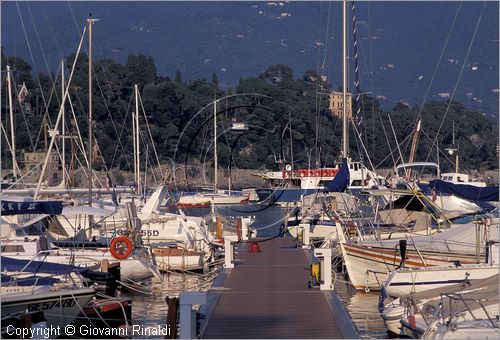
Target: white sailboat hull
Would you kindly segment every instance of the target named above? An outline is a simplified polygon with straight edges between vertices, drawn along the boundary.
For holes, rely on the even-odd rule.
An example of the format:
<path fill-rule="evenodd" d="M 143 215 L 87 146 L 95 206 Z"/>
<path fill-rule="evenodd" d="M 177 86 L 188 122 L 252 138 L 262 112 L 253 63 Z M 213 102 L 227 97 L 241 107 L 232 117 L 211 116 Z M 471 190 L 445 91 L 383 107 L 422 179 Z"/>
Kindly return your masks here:
<path fill-rule="evenodd" d="M 400 256 L 399 251 L 393 248 L 354 244 L 347 244 L 341 243 L 342 251 L 345 263 L 351 282 L 356 289 L 376 290 L 380 289 L 382 284 L 388 279 L 389 273 L 400 265 Z M 424 263 L 416 251 L 408 248 L 405 262 L 405 266 L 411 267 L 438 266 L 448 265 L 455 261 L 459 261 L 463 264 L 475 264 L 475 255 L 460 253 L 431 251 L 427 252 L 422 249 L 420 250 Z"/>
<path fill-rule="evenodd" d="M 32 294 L 7 294 L 4 290 L 12 287 L 2 287 L 1 311 L 2 317 L 19 312 L 24 312 L 43 311 L 44 315 L 47 320 L 47 326 L 60 327 L 62 330 L 67 325 L 73 322 L 81 311 L 81 308 L 85 307 L 95 294 L 94 289 L 86 288 L 69 290 L 51 291 Z"/>
<path fill-rule="evenodd" d="M 204 253 L 198 252 L 189 251 L 181 249 L 175 248 L 157 248 L 153 250 L 157 265 L 157 267 L 160 271 L 183 270 L 181 271 L 190 270 L 198 270 L 203 268 L 204 264 L 205 257 Z"/>
<path fill-rule="evenodd" d="M 42 254 L 36 256 L 30 255 L 17 255 L 3 254 L 3 255 L 25 260 L 45 261 L 53 263 L 68 264 L 73 258 L 72 254 L 74 254 L 74 265 L 95 270 L 100 268 L 102 261 L 106 260 L 110 262 L 120 262 L 120 280 L 126 282 L 140 282 L 153 277 L 151 270 L 140 260 L 131 257 L 125 260 L 117 260 L 109 253 L 108 248 L 102 251 L 93 251 L 91 250 L 71 252 L 67 251 L 52 251 L 51 254 L 46 256 Z"/>
<path fill-rule="evenodd" d="M 437 288 L 443 288 L 455 284 L 464 282 L 465 278 L 472 279 L 484 279 L 490 277 L 499 273 L 499 265 L 477 264 L 479 265 L 455 266 L 444 266 L 414 269 L 402 269 L 393 271 L 388 278 L 384 286 L 386 291 L 390 296 L 399 297 L 412 293 L 416 293 Z"/>
<path fill-rule="evenodd" d="M 233 195 L 223 194 L 217 193 L 219 194 L 200 194 L 181 196 L 177 204 L 179 207 L 200 206 L 207 206 L 211 204 L 221 205 L 224 204 L 242 204 L 248 202 L 249 198 L 249 194 L 241 195 Z"/>

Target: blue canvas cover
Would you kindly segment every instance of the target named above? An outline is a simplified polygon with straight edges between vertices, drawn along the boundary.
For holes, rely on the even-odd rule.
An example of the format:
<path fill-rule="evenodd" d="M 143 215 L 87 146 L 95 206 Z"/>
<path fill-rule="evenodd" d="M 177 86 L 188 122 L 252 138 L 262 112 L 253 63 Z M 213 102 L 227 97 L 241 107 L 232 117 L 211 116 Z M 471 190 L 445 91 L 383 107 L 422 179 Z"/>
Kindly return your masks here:
<path fill-rule="evenodd" d="M 350 176 L 349 169 L 346 158 L 344 158 L 341 165 L 340 169 L 333 179 L 325 184 L 325 191 L 332 192 L 344 192 L 348 186 L 350 182 Z"/>
<path fill-rule="evenodd" d="M 490 201 L 499 201 L 499 187 L 497 186 L 480 187 L 464 184 L 456 184 L 449 182 L 441 180 L 432 180 L 429 184 L 430 189 L 434 190 L 438 194 L 443 194 L 454 195 L 468 200 L 481 202 Z"/>
<path fill-rule="evenodd" d="M 1 256 L 0 261 L 0 267 L 1 271 L 21 272 L 30 273 L 41 273 L 59 275 L 67 274 L 71 272 L 75 272 L 90 280 L 97 281 L 106 281 L 114 279 L 112 274 L 105 272 L 98 272 L 87 268 L 71 265 L 47 262 L 45 261 L 32 261 L 21 259 L 16 259 L 4 256 Z"/>
<path fill-rule="evenodd" d="M 1 215 L 7 216 L 8 215 L 35 214 L 58 215 L 62 213 L 63 205 L 63 201 L 17 201 L 5 200 L 1 199 Z"/>
<path fill-rule="evenodd" d="M 64 274 L 72 272 L 81 272 L 87 270 L 86 268 L 63 264 L 46 262 L 44 261 L 32 261 L 21 259 L 16 259 L 4 256 L 1 256 L 1 260 L 0 265 L 2 272 L 3 270 L 16 272 L 19 271 L 35 273 L 44 273 L 58 275 Z"/>
<path fill-rule="evenodd" d="M 40 286 L 51 285 L 60 281 L 61 280 L 55 279 L 57 278 L 38 276 L 32 276 L 24 278 L 20 278 L 2 274 L 1 277 L 1 281 L 2 285 L 7 285 L 13 283 L 19 286 Z"/>

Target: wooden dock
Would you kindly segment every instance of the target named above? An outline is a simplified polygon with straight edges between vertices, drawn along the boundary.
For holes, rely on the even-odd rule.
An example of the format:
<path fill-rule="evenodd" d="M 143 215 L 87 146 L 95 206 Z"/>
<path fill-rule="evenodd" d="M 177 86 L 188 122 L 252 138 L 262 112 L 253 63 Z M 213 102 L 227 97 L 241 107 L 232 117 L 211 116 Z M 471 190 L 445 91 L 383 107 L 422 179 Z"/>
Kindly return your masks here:
<path fill-rule="evenodd" d="M 308 287 L 310 271 L 307 270 L 310 264 L 306 251 L 297 247 L 294 238 L 282 237 L 259 243 L 261 249 L 261 253 L 248 253 L 248 244 L 239 244 L 239 249 L 236 255 L 235 269 L 226 270 L 218 288 L 211 293 L 205 319 L 201 327 L 201 338 L 349 338 L 358 337 L 354 327 L 346 311 L 334 292 L 326 292 Z"/>

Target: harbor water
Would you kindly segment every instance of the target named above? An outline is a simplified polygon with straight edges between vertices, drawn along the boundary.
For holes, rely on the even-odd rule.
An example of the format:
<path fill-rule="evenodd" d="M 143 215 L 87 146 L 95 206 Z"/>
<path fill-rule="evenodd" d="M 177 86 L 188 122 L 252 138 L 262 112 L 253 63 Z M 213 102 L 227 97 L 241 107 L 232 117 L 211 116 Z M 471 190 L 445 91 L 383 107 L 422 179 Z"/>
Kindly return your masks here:
<path fill-rule="evenodd" d="M 178 295 L 182 291 L 205 291 L 209 289 L 220 268 L 215 268 L 209 272 L 203 273 L 189 272 L 181 273 L 177 272 L 165 273 L 163 277 L 163 282 L 157 282 L 151 283 L 147 290 L 149 294 L 130 293 L 133 300 L 133 322 L 146 328 L 153 328 L 159 325 L 165 325 L 168 311 L 166 300 L 168 296 Z M 336 292 L 344 304 L 357 328 L 361 337 L 366 338 L 387 338 L 388 334 L 386 329 L 377 309 L 379 292 L 361 292 L 354 289 L 344 274 L 338 273 L 335 285 Z M 262 206 L 255 204 L 216 207 L 216 214 L 227 217 L 245 216 L 255 216 L 255 221 L 251 227 L 256 229 L 259 237 L 270 237 L 278 235 L 287 209 L 277 206 Z M 210 208 L 192 208 L 184 211 L 186 215 L 203 216 L 210 214 Z"/>

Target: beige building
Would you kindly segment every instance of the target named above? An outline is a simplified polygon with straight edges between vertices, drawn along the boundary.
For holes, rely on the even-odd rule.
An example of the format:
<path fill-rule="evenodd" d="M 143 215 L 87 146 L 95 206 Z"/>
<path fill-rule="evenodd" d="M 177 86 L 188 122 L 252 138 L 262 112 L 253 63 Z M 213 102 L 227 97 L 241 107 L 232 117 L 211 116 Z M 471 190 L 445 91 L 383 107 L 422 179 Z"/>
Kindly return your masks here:
<path fill-rule="evenodd" d="M 27 176 L 28 178 L 38 180 L 41 174 L 46 155 L 46 152 L 24 152 L 22 164 L 26 173 L 30 172 Z M 62 165 L 60 161 L 59 155 L 54 151 L 50 156 L 49 161 L 47 165 L 46 174 L 44 180 L 48 180 L 48 185 L 54 185 L 59 184 L 62 178 Z"/>
<path fill-rule="evenodd" d="M 333 91 L 329 96 L 329 109 L 333 116 L 340 118 L 342 118 L 343 110 L 343 93 L 341 92 L 337 92 Z M 347 115 L 350 120 L 352 117 L 352 97 L 351 93 L 347 93 Z"/>

